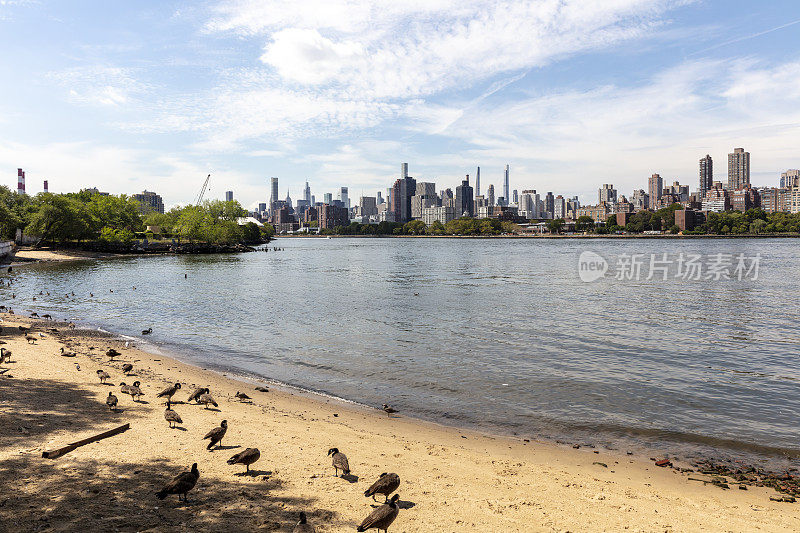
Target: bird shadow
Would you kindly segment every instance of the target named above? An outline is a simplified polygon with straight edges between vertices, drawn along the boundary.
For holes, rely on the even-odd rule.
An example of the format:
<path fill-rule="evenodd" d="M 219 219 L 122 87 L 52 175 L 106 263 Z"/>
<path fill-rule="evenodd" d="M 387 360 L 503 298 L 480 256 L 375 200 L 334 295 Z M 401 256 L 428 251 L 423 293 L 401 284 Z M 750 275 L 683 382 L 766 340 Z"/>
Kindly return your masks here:
<path fill-rule="evenodd" d="M 340 477 L 350 483 L 354 483 L 358 482 L 359 478 L 358 476 L 351 474 L 342 474 Z"/>
<path fill-rule="evenodd" d="M 399 500 L 395 503 L 397 503 L 399 509 L 410 509 L 416 506 L 415 502 Z M 370 503 L 371 508 L 378 508 L 387 503 L 388 503 L 388 499 L 385 503 Z"/>
<path fill-rule="evenodd" d="M 178 426 L 174 426 L 174 427 L 170 429 L 176 429 L 182 431 L 189 431 L 184 427 Z"/>
<path fill-rule="evenodd" d="M 223 450 L 228 450 L 232 449 L 241 448 L 241 445 L 229 445 L 221 446 L 223 445 L 219 445 L 208 451 Z"/>
<path fill-rule="evenodd" d="M 234 476 L 241 477 L 248 477 L 269 476 L 274 473 L 272 471 L 260 470 L 250 469 L 248 473 L 248 471 L 236 473 L 235 472 Z"/>
<path fill-rule="evenodd" d="M 221 412 L 221 410 L 217 408 L 205 408 L 204 410 L 208 411 L 217 412 Z"/>

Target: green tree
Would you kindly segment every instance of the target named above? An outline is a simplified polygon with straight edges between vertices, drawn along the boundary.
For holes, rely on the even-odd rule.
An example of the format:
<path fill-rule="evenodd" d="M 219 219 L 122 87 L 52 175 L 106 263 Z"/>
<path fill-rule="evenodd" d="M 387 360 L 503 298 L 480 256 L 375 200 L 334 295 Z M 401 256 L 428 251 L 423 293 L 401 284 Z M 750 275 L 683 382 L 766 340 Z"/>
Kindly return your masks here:
<path fill-rule="evenodd" d="M 563 227 L 565 223 L 565 219 L 559 218 L 548 221 L 547 225 L 550 233 L 556 234 L 560 234 Z"/>
<path fill-rule="evenodd" d="M 582 215 L 576 220 L 575 227 L 576 231 L 581 232 L 587 231 L 591 231 L 595 226 L 595 222 L 593 218 L 587 215 Z"/>
<path fill-rule="evenodd" d="M 80 240 L 91 238 L 93 234 L 93 221 L 85 205 L 76 199 L 64 195 L 48 194 L 43 193 L 36 196 L 35 200 L 36 208 L 26 228 L 28 234 L 39 237 L 39 242 L 63 242 L 71 240 Z"/>

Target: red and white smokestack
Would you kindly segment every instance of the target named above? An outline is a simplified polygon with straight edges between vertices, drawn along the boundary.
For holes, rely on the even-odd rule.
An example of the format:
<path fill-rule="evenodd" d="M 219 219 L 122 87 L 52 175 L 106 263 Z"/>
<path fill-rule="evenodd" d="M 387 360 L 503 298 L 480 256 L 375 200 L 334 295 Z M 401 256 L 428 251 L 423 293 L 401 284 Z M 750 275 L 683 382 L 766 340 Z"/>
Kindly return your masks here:
<path fill-rule="evenodd" d="M 25 173 L 20 167 L 18 170 L 18 193 L 21 194 L 25 194 Z"/>
<path fill-rule="evenodd" d="M 48 193 L 49 191 L 48 184 L 48 180 L 44 180 L 44 185 L 43 187 L 44 193 Z"/>

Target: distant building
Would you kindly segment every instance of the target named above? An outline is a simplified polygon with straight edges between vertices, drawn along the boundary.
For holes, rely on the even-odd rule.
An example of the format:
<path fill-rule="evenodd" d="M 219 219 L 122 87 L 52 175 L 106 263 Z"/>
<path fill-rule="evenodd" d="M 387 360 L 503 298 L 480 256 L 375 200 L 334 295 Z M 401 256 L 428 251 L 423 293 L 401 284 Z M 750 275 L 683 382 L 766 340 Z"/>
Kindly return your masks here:
<path fill-rule="evenodd" d="M 509 166 L 508 163 L 505 167 L 504 178 L 503 193 L 503 197 L 507 203 L 510 197 L 510 175 Z"/>
<path fill-rule="evenodd" d="M 26 194 L 25 187 L 25 173 L 22 168 L 18 168 L 18 186 L 17 193 L 21 195 Z"/>
<path fill-rule="evenodd" d="M 349 196 L 348 187 L 341 187 L 339 193 L 339 199 L 342 203 L 345 208 L 350 209 L 350 203 Z"/>
<path fill-rule="evenodd" d="M 318 221 L 318 227 L 321 229 L 333 229 L 337 226 L 345 226 L 350 225 L 348 211 L 346 208 L 327 204 L 323 204 L 317 211 Z"/>
<path fill-rule="evenodd" d="M 643 189 L 634 190 L 631 198 L 631 202 L 635 211 L 640 211 L 649 208 L 649 196 Z"/>
<path fill-rule="evenodd" d="M 618 193 L 616 189 L 614 189 L 613 184 L 603 184 L 598 192 L 599 198 L 598 202 L 601 203 L 616 204 L 617 200 L 617 195 Z"/>
<path fill-rule="evenodd" d="M 555 200 L 554 196 L 552 192 L 548 192 L 545 197 L 544 204 L 545 202 L 545 218 L 552 219 L 554 218 L 554 208 Z"/>
<path fill-rule="evenodd" d="M 728 181 L 725 189 L 732 191 L 737 191 L 742 190 L 750 186 L 750 152 L 745 152 L 743 148 L 735 148 L 733 152 L 728 154 Z"/>
<path fill-rule="evenodd" d="M 662 192 L 662 196 L 666 195 L 670 195 L 679 202 L 685 202 L 689 200 L 689 185 L 680 185 L 679 181 L 674 181 L 672 185 L 665 187 Z M 670 202 L 670 204 L 674 202 Z"/>
<path fill-rule="evenodd" d="M 648 186 L 649 200 L 648 209 L 656 210 L 656 206 L 660 204 L 660 201 L 663 190 L 663 181 L 660 175 L 655 173 L 648 179 Z"/>
<path fill-rule="evenodd" d="M 795 187 L 790 190 L 789 196 L 790 200 L 790 213 L 800 213 L 800 187 Z"/>
<path fill-rule="evenodd" d="M 780 188 L 784 188 L 791 189 L 800 187 L 800 170 L 794 169 L 790 169 L 781 174 L 780 183 Z"/>
<path fill-rule="evenodd" d="M 697 226 L 705 222 L 705 214 L 704 212 L 687 209 L 679 209 L 674 212 L 674 222 L 681 232 L 682 231 L 692 230 Z"/>
<path fill-rule="evenodd" d="M 512 192 L 512 203 L 514 204 L 518 204 L 518 192 L 515 188 Z"/>
<path fill-rule="evenodd" d="M 433 207 L 423 208 L 421 219 L 426 225 L 430 225 L 437 221 L 444 224 L 457 218 L 455 208 L 452 206 L 439 206 Z"/>
<path fill-rule="evenodd" d="M 271 177 L 271 185 L 270 208 L 270 212 L 274 211 L 276 207 L 276 203 L 279 201 L 278 182 L 278 177 Z"/>
<path fill-rule="evenodd" d="M 734 191 L 732 197 L 732 209 L 737 211 L 744 212 L 750 209 L 757 208 L 761 205 L 759 192 L 755 189 L 748 187 L 746 188 Z"/>
<path fill-rule="evenodd" d="M 435 183 L 427 182 L 417 182 L 416 185 L 415 194 L 412 198 L 411 209 L 411 219 L 422 219 L 422 208 L 437 207 L 440 202 L 435 190 Z"/>
<path fill-rule="evenodd" d="M 456 187 L 455 200 L 455 206 L 457 218 L 464 216 L 470 217 L 474 216 L 474 196 L 472 187 L 469 184 L 469 174 L 459 187 Z"/>
<path fill-rule="evenodd" d="M 226 191 L 225 194 L 225 201 L 228 202 L 233 201 L 234 197 L 234 195 L 233 191 Z"/>
<path fill-rule="evenodd" d="M 585 216 L 589 216 L 596 222 L 606 222 L 609 216 L 613 214 L 613 205 L 608 203 L 600 203 L 602 204 L 591 206 L 582 206 L 577 209 L 577 217 Z"/>
<path fill-rule="evenodd" d="M 91 194 L 97 194 L 103 196 L 107 196 L 111 195 L 107 192 L 103 192 L 98 189 L 98 188 L 94 187 L 90 188 L 82 189 L 81 192 L 87 192 Z"/>
<path fill-rule="evenodd" d="M 308 181 L 306 181 L 305 184 L 304 190 L 303 199 L 309 206 L 313 205 L 312 195 L 311 194 L 311 190 Z"/>
<path fill-rule="evenodd" d="M 478 165 L 477 169 L 475 185 L 475 196 L 476 198 L 481 195 L 480 188 L 480 168 Z"/>
<path fill-rule="evenodd" d="M 495 205 L 495 192 L 494 187 L 491 183 L 487 189 L 487 193 L 486 197 L 487 201 L 487 205 L 491 206 Z"/>
<path fill-rule="evenodd" d="M 154 192 L 144 190 L 141 194 L 134 194 L 133 197 L 140 205 L 140 212 L 143 214 L 147 214 L 152 212 L 156 212 L 162 214 L 164 213 L 164 206 L 162 197 Z"/>
<path fill-rule="evenodd" d="M 49 193 L 49 187 L 48 180 L 44 180 L 43 185 L 43 192 L 45 193 Z"/>
<path fill-rule="evenodd" d="M 563 219 L 567 218 L 566 209 L 566 201 L 562 195 L 555 196 L 554 205 L 554 215 L 553 215 L 555 219 Z"/>
<path fill-rule="evenodd" d="M 455 206 L 454 201 L 454 195 L 452 189 L 448 188 L 442 190 L 440 194 L 440 200 L 439 204 L 442 206 L 448 206 L 453 207 Z"/>
<path fill-rule="evenodd" d="M 378 213 L 376 197 L 364 197 L 362 196 L 359 200 L 358 215 L 362 217 L 362 221 L 365 219 L 376 218 Z"/>
<path fill-rule="evenodd" d="M 776 212 L 790 212 L 790 190 L 786 188 L 763 187 L 758 189 L 761 203 L 761 207 L 764 211 L 773 213 Z"/>
<path fill-rule="evenodd" d="M 332 194 L 333 193 L 324 193 L 323 198 L 323 203 L 326 204 L 331 205 L 333 201 Z"/>
<path fill-rule="evenodd" d="M 705 157 L 699 160 L 699 190 L 701 199 L 705 196 L 706 192 L 713 186 L 713 161 L 710 155 L 706 155 Z"/>
<path fill-rule="evenodd" d="M 403 223 L 407 222 L 412 219 L 411 206 L 411 200 L 416 190 L 416 180 L 406 175 L 396 180 L 392 190 L 392 196 L 391 209 L 394 214 L 395 221 Z M 403 172 L 407 175 L 407 164 L 403 163 Z"/>
<path fill-rule="evenodd" d="M 719 182 L 715 182 L 714 186 L 706 192 L 706 196 L 703 198 L 702 207 L 702 211 L 723 212 L 731 209 L 731 200 L 729 191 L 725 190 Z"/>

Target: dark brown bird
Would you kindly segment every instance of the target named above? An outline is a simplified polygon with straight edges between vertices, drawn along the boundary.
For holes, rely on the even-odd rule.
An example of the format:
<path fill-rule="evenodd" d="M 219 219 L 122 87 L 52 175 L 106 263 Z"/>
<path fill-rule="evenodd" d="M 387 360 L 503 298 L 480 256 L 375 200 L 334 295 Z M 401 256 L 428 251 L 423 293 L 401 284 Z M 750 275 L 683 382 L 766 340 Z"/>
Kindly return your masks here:
<path fill-rule="evenodd" d="M 208 388 L 207 388 L 199 387 L 201 388 L 196 388 L 192 393 L 188 399 L 187 402 L 195 401 L 199 401 L 199 398 L 202 394 L 210 392 Z"/>
<path fill-rule="evenodd" d="M 387 416 L 391 417 L 391 415 L 397 413 L 398 411 L 387 404 L 383 404 L 382 410 L 383 409 L 387 414 Z"/>
<path fill-rule="evenodd" d="M 114 411 L 117 407 L 118 402 L 118 398 L 111 392 L 109 392 L 109 394 L 106 400 L 106 403 L 110 410 Z"/>
<path fill-rule="evenodd" d="M 213 405 L 214 407 L 218 407 L 217 403 L 212 396 L 208 393 L 202 393 L 197 400 L 198 404 L 204 404 L 204 408 L 207 409 L 209 405 Z"/>
<path fill-rule="evenodd" d="M 11 351 L 4 348 L 0 348 L 0 364 L 4 363 L 5 362 L 11 362 L 11 356 L 12 352 Z"/>
<path fill-rule="evenodd" d="M 122 354 L 116 350 L 112 348 L 111 347 L 108 351 L 107 349 L 106 356 L 107 356 L 113 360 L 114 357 L 119 356 Z"/>
<path fill-rule="evenodd" d="M 139 387 L 141 382 L 135 381 L 130 387 L 123 382 L 120 383 L 121 390 L 122 393 L 130 395 L 134 401 L 138 401 L 138 398 L 144 395 Z"/>
<path fill-rule="evenodd" d="M 341 453 L 337 448 L 330 448 L 327 455 L 332 456 L 332 464 L 335 469 L 335 476 L 338 476 L 338 470 L 342 470 L 344 476 L 350 474 L 350 469 L 348 460 L 345 454 Z"/>
<path fill-rule="evenodd" d="M 364 497 L 372 497 L 375 501 L 375 494 L 383 494 L 387 503 L 389 500 L 389 495 L 398 489 L 400 484 L 400 479 L 398 474 L 394 473 L 382 473 L 377 481 L 372 484 L 364 493 Z"/>
<path fill-rule="evenodd" d="M 316 531 L 314 527 L 307 522 L 306 512 L 301 512 L 299 518 L 299 522 L 295 526 L 292 533 L 315 533 Z"/>
<path fill-rule="evenodd" d="M 182 420 L 178 413 L 171 409 L 170 403 L 168 399 L 167 406 L 164 412 L 164 416 L 165 420 L 169 422 L 169 427 L 172 428 L 176 427 L 175 424 L 182 424 Z"/>
<path fill-rule="evenodd" d="M 177 494 L 179 501 L 182 494 L 184 497 L 184 501 L 186 501 L 188 492 L 194 488 L 199 478 L 199 472 L 197 467 L 197 463 L 194 463 L 190 471 L 182 473 L 174 478 L 160 491 L 155 495 L 161 500 L 165 499 L 167 495 L 173 494 Z"/>
<path fill-rule="evenodd" d="M 28 344 L 36 344 L 36 342 L 37 338 L 35 336 L 31 335 L 26 335 L 25 337 Z"/>
<path fill-rule="evenodd" d="M 142 335 L 149 335 L 153 332 L 152 327 L 151 327 L 146 330 L 144 330 L 142 331 Z"/>
<path fill-rule="evenodd" d="M 227 462 L 229 465 L 240 464 L 244 464 L 246 467 L 246 473 L 249 473 L 249 466 L 257 461 L 260 457 L 260 451 L 256 448 L 248 448 L 243 451 L 238 453 L 229 459 Z"/>
<path fill-rule="evenodd" d="M 168 404 L 173 395 L 181 388 L 181 383 L 175 383 L 175 384 L 161 391 L 157 396 L 159 398 L 167 398 Z"/>
<path fill-rule="evenodd" d="M 395 494 L 390 501 L 373 510 L 371 514 L 366 518 L 357 529 L 358 532 L 364 532 L 370 529 L 375 529 L 387 531 L 389 526 L 394 522 L 399 512 L 399 508 L 397 502 L 399 495 Z"/>
<path fill-rule="evenodd" d="M 127 376 L 133 369 L 133 365 L 129 363 L 122 365 L 122 370 Z"/>
<path fill-rule="evenodd" d="M 206 449 L 210 451 L 216 444 L 221 446 L 221 442 L 226 433 L 228 425 L 227 420 L 223 420 L 220 425 L 220 426 L 213 429 L 206 434 L 202 439 L 209 439 L 210 441 Z"/>
<path fill-rule="evenodd" d="M 26 333 L 31 330 L 30 329 L 29 327 L 25 327 L 20 325 L 21 326 L 18 326 L 19 331 L 23 333 Z"/>
<path fill-rule="evenodd" d="M 235 397 L 241 401 L 251 400 L 251 398 L 247 395 L 244 393 L 237 391 L 237 394 L 236 392 Z"/>
<path fill-rule="evenodd" d="M 66 351 L 64 347 L 61 347 L 60 352 L 61 356 L 68 357 L 75 357 L 77 354 L 73 352 L 69 351 Z"/>
<path fill-rule="evenodd" d="M 110 375 L 106 372 L 100 369 L 99 368 L 96 372 L 99 378 L 101 383 L 105 383 L 106 380 L 110 378 Z"/>

